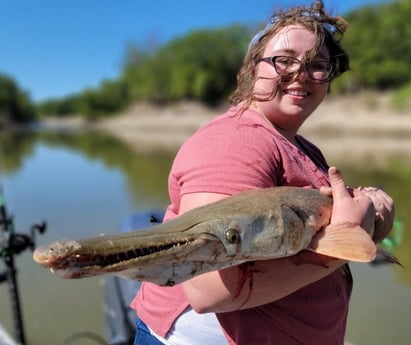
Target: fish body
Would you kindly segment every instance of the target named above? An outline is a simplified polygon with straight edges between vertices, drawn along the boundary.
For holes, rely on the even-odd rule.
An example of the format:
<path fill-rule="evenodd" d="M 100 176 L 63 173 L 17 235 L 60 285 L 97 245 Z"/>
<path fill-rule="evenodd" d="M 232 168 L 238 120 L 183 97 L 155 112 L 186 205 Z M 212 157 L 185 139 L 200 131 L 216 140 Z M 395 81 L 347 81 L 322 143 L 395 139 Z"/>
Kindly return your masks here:
<path fill-rule="evenodd" d="M 376 248 L 369 235 L 358 226 L 348 224 L 335 228 L 329 226 L 332 208 L 332 199 L 316 190 L 294 187 L 275 187 L 244 192 L 189 211 L 165 223 L 148 228 L 125 233 L 78 240 L 60 240 L 36 249 L 33 256 L 35 261 L 66 278 L 80 278 L 104 274 L 113 274 L 129 279 L 149 281 L 161 285 L 171 286 L 203 273 L 236 265 L 249 261 L 273 259 L 291 256 L 305 249 L 309 249 L 318 253 L 355 261 L 371 261 L 375 258 Z"/>

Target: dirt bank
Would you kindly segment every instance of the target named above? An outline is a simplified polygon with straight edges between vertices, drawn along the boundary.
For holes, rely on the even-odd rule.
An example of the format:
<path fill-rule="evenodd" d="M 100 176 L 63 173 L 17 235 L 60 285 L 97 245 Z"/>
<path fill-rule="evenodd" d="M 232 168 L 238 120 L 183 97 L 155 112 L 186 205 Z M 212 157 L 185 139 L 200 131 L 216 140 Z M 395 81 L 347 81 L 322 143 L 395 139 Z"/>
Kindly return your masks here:
<path fill-rule="evenodd" d="M 362 95 L 348 97 L 328 98 L 304 125 L 301 130 L 304 135 L 319 145 L 326 155 L 333 161 L 337 162 L 348 157 L 352 159 L 364 159 L 377 160 L 383 162 L 394 155 L 404 156 L 411 160 L 411 112 L 394 110 L 390 105 L 388 95 Z M 100 123 L 96 126 L 128 144 L 134 149 L 140 151 L 163 150 L 176 150 L 196 129 L 224 111 L 227 107 L 212 109 L 196 103 L 182 102 L 166 108 L 156 107 L 146 104 L 137 104 L 113 118 Z"/>

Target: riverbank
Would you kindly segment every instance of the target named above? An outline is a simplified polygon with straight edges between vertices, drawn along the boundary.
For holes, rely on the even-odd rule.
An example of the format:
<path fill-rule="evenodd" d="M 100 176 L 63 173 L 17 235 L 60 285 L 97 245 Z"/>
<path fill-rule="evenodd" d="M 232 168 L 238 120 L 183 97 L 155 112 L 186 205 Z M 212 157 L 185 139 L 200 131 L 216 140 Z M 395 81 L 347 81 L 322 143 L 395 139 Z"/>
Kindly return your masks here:
<path fill-rule="evenodd" d="M 389 94 L 363 95 L 344 97 L 329 97 L 302 127 L 301 133 L 317 144 L 331 161 L 337 163 L 347 158 L 360 160 L 367 159 L 383 163 L 394 156 L 405 156 L 411 158 L 411 110 L 395 110 L 390 104 Z M 135 150 L 141 152 L 165 150 L 174 151 L 193 133 L 204 124 L 227 109 L 227 105 L 216 109 L 207 107 L 199 103 L 181 102 L 167 107 L 159 107 L 143 103 L 137 104 L 109 119 L 95 123 L 90 127 L 104 131 L 125 143 Z M 50 119 L 46 123 L 50 126 L 76 127 L 86 125 L 77 119 L 60 120 Z"/>

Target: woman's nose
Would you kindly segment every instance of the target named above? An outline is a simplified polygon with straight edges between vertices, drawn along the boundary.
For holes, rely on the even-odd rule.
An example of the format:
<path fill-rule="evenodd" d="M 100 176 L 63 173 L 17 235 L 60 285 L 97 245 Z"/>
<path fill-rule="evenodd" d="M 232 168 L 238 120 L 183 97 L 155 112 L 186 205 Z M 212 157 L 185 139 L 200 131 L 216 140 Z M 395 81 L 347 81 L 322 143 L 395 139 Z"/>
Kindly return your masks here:
<path fill-rule="evenodd" d="M 307 67 L 303 66 L 297 72 L 295 76 L 295 79 L 298 80 L 305 81 L 310 79 L 309 73 L 308 72 Z"/>

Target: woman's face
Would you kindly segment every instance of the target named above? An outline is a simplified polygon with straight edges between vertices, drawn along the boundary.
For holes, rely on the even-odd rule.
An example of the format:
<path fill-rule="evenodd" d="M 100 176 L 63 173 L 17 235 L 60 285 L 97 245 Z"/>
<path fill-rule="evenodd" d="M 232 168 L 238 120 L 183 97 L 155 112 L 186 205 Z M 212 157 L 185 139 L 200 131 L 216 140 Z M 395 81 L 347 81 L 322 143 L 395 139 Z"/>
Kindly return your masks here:
<path fill-rule="evenodd" d="M 306 69 L 301 70 L 298 76 L 289 81 L 278 83 L 279 77 L 273 65 L 262 61 L 257 65 L 256 72 L 257 80 L 254 89 L 255 94 L 266 97 L 278 86 L 278 90 L 275 97 L 269 101 L 257 102 L 258 107 L 271 122 L 279 129 L 293 136 L 298 130 L 305 120 L 317 107 L 321 103 L 328 91 L 329 82 L 322 82 L 311 80 Z M 316 37 L 314 33 L 301 26 L 295 25 L 290 25 L 280 30 L 268 43 L 264 52 L 263 57 L 281 56 L 287 56 L 302 60 L 305 56 L 307 51 L 311 50 L 315 43 Z M 329 61 L 329 52 L 324 46 L 319 53 L 318 60 Z"/>

